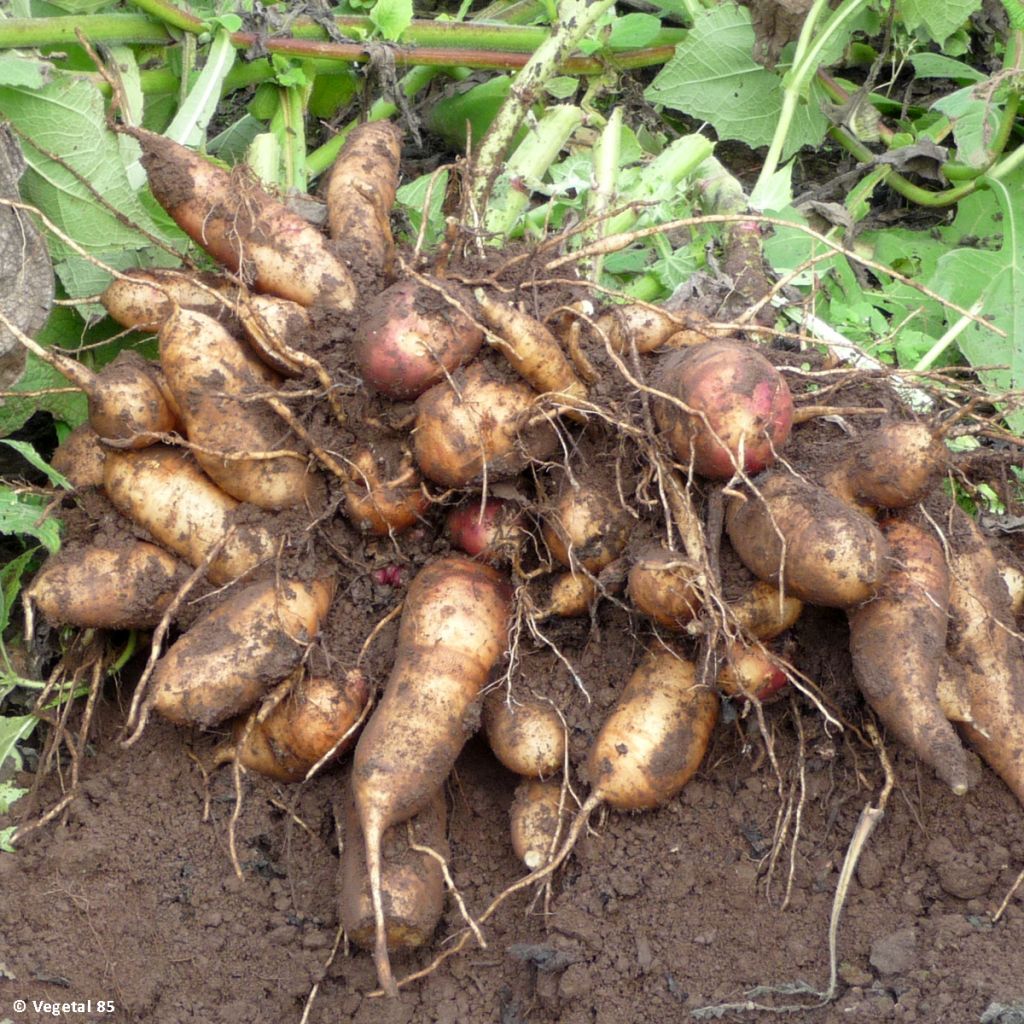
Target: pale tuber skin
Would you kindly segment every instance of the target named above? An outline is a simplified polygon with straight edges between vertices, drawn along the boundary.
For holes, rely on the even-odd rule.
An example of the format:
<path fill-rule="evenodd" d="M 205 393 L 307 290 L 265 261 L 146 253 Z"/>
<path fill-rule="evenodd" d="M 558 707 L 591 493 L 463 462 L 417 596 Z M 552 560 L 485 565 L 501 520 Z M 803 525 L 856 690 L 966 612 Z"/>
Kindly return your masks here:
<path fill-rule="evenodd" d="M 835 496 L 786 473 L 774 472 L 756 480 L 757 494 L 734 497 L 727 506 L 726 528 L 733 547 L 745 566 L 761 580 L 783 587 L 785 593 L 808 603 L 827 607 L 852 608 L 872 598 L 890 567 L 888 545 L 874 522 L 852 509 Z"/>
<path fill-rule="evenodd" d="M 1010 598 L 1012 613 L 1019 617 L 1024 610 L 1024 573 L 1016 565 L 1004 564 L 999 567 L 999 572 Z"/>
<path fill-rule="evenodd" d="M 400 534 L 421 520 L 430 506 L 430 499 L 424 491 L 421 476 L 416 468 L 404 460 L 392 477 L 370 449 L 361 449 L 350 457 L 351 476 L 343 485 L 346 513 L 353 525 L 363 533 L 384 536 Z M 383 469 L 389 478 L 381 479 Z"/>
<path fill-rule="evenodd" d="M 633 345 L 638 353 L 647 353 L 656 350 L 681 329 L 680 321 L 664 310 L 649 305 L 627 304 L 609 309 L 597 318 L 595 326 L 606 338 L 612 349 L 619 353 L 628 353 Z"/>
<path fill-rule="evenodd" d="M 253 177 L 226 171 L 166 137 L 138 128 L 124 128 L 143 148 L 142 162 L 154 197 L 189 236 L 225 266 L 262 291 L 306 305 L 330 305 L 348 313 L 356 306 L 357 292 L 348 268 L 334 253 L 319 230 L 269 195 Z"/>
<path fill-rule="evenodd" d="M 188 439 L 196 445 L 195 458 L 214 482 L 234 498 L 267 509 L 279 510 L 310 502 L 318 480 L 304 456 L 238 457 L 251 452 L 255 456 L 297 446 L 280 417 L 259 397 L 260 393 L 273 393 L 281 380 L 243 342 L 231 336 L 221 324 L 201 313 L 178 308 L 159 331 L 161 359 L 168 383 L 181 409 Z"/>
<path fill-rule="evenodd" d="M 396 124 L 386 120 L 364 122 L 351 130 L 328 175 L 325 196 L 330 237 L 343 243 L 352 260 L 379 277 L 390 277 L 394 260 L 394 246 L 390 223 L 390 216 L 397 190 L 401 149 L 401 133 Z"/>
<path fill-rule="evenodd" d="M 637 555 L 628 577 L 627 595 L 635 608 L 661 626 L 672 631 L 684 631 L 686 627 L 699 613 L 703 605 L 701 593 L 696 583 L 700 575 L 699 569 L 682 554 L 657 546 L 643 548 Z"/>
<path fill-rule="evenodd" d="M 206 576 L 215 584 L 232 582 L 274 555 L 276 544 L 266 527 L 240 524 L 224 542 L 239 502 L 219 489 L 195 464 L 187 454 L 178 449 L 157 445 L 139 451 L 108 451 L 104 465 L 104 489 L 118 511 L 148 531 L 154 540 L 198 568 L 210 555 L 214 548 L 223 541 L 222 549 L 209 563 Z"/>
<path fill-rule="evenodd" d="M 529 871 L 543 867 L 556 851 L 560 835 L 568 821 L 568 809 L 563 804 L 563 785 L 559 779 L 540 780 L 526 778 L 518 785 L 510 812 L 510 831 L 513 850 Z"/>
<path fill-rule="evenodd" d="M 593 789 L 568 829 L 566 839 L 554 855 L 506 890 L 503 896 L 525 888 L 550 876 L 571 852 L 594 810 L 603 802 L 619 810 L 641 810 L 662 805 L 676 795 L 696 772 L 707 750 L 719 709 L 719 698 L 706 687 L 697 683 L 696 666 L 666 646 L 648 654 L 636 669 L 590 749 L 586 770 Z"/>
<path fill-rule="evenodd" d="M 443 913 L 445 889 L 441 864 L 429 854 L 411 849 L 408 836 L 411 827 L 414 845 L 429 848 L 447 861 L 449 850 L 446 834 L 447 810 L 441 786 L 409 820 L 397 823 L 382 835 L 380 894 L 385 909 L 384 932 L 388 950 L 418 949 L 430 941 Z M 341 920 L 350 941 L 361 948 L 373 950 L 378 939 L 372 888 L 366 864 L 365 843 L 354 801 L 350 798 L 346 803 L 345 826 L 345 846 L 342 859 L 340 895 Z"/>
<path fill-rule="evenodd" d="M 249 709 L 260 697 L 295 668 L 326 617 L 335 589 L 334 579 L 324 578 L 311 583 L 270 579 L 247 586 L 201 618 L 162 655 L 152 675 L 153 707 L 170 721 L 180 725 L 196 725 L 208 728 Z"/>
<path fill-rule="evenodd" d="M 821 483 L 825 488 L 855 508 L 897 509 L 911 507 L 926 498 L 941 476 L 949 460 L 949 454 L 941 439 L 925 424 L 912 421 L 891 421 L 848 445 L 839 465 L 829 471 Z"/>
<path fill-rule="evenodd" d="M 27 594 L 48 621 L 58 625 L 71 625 L 84 629 L 147 629 L 156 625 L 188 573 L 183 563 L 160 547 L 146 542 L 127 541 L 117 546 L 97 545 L 64 549 L 48 559 L 27 590 Z"/>
<path fill-rule="evenodd" d="M 50 463 L 53 469 L 60 473 L 77 489 L 89 487 L 99 487 L 103 485 L 106 448 L 102 445 L 98 436 L 87 422 L 75 428 L 54 452 Z"/>
<path fill-rule="evenodd" d="M 293 378 L 302 376 L 303 366 L 292 358 L 290 352 L 303 353 L 309 346 L 309 337 L 312 327 L 308 310 L 300 304 L 271 295 L 250 294 L 239 300 L 236 309 L 241 328 L 252 350 L 266 366 L 285 377 Z"/>
<path fill-rule="evenodd" d="M 972 722 L 960 724 L 960 731 L 1024 805 L 1024 649 L 1015 633 L 1010 597 L 998 573 L 996 560 L 984 535 L 973 520 L 955 506 L 951 510 L 950 550 L 950 593 L 949 670 L 962 680 L 967 694 Z"/>
<path fill-rule="evenodd" d="M 240 293 L 238 285 L 218 275 L 160 268 L 131 269 L 113 280 L 101 295 L 100 300 L 112 318 L 124 327 L 155 333 L 177 306 L 198 311 L 222 321 L 233 322 L 232 310 Z"/>
<path fill-rule="evenodd" d="M 944 651 L 950 584 L 943 548 L 934 533 L 908 521 L 890 520 L 883 524 L 892 555 L 894 569 L 886 576 L 875 599 L 849 611 L 850 645 L 855 679 L 864 696 L 891 733 L 913 750 L 957 796 L 966 792 L 969 780 L 966 753 L 940 706 L 936 690 Z"/>
<path fill-rule="evenodd" d="M 633 521 L 614 493 L 598 479 L 571 480 L 567 477 L 562 483 L 554 499 L 544 512 L 542 533 L 551 555 L 567 568 L 595 573 L 615 560 L 625 550 Z"/>
<path fill-rule="evenodd" d="M 698 684 L 695 666 L 671 650 L 662 648 L 648 654 L 630 677 L 616 705 L 602 727 L 587 757 L 587 774 L 591 784 L 591 801 L 602 802 L 618 810 L 642 810 L 660 806 L 676 795 L 697 771 L 718 716 L 719 698 L 708 688 Z"/>
<path fill-rule="evenodd" d="M 143 448 L 153 444 L 159 439 L 156 435 L 174 430 L 179 423 L 175 411 L 165 398 L 153 367 L 133 350 L 124 350 L 97 374 L 78 361 L 53 353 L 49 353 L 49 361 L 86 394 L 88 405 L 88 422 L 99 438 L 117 443 L 119 448 Z"/>
<path fill-rule="evenodd" d="M 258 711 L 235 724 L 233 741 L 218 756 L 219 761 L 235 760 L 245 768 L 282 782 L 292 783 L 302 781 L 313 767 L 330 753 L 336 759 L 355 745 L 358 723 L 370 697 L 369 681 L 361 670 L 354 669 L 337 676 L 309 676 L 304 674 L 287 696 L 260 721 Z"/>
<path fill-rule="evenodd" d="M 559 441 L 553 427 L 544 419 L 531 423 L 538 395 L 526 385 L 501 379 L 479 361 L 452 374 L 452 380 L 439 383 L 420 396 L 416 403 L 416 422 L 413 434 L 415 459 L 425 477 L 443 486 L 464 487 L 481 479 L 486 474 L 491 481 L 517 475 L 533 459 L 544 459 L 555 451 Z"/>
<path fill-rule="evenodd" d="M 782 594 L 778 586 L 758 580 L 740 597 L 728 603 L 737 624 L 747 637 L 762 640 L 773 639 L 793 626 L 803 611 L 803 602 L 796 598 Z"/>
<path fill-rule="evenodd" d="M 399 628 L 398 654 L 382 698 L 361 736 L 354 757 L 353 786 L 365 847 L 377 927 L 374 958 L 381 986 L 390 996 L 397 993 L 388 955 L 382 891 L 381 841 L 386 829 L 420 811 L 447 777 L 468 736 L 469 711 L 479 697 L 493 666 L 506 651 L 511 603 L 510 586 L 495 569 L 453 555 L 428 564 L 409 587 Z"/>
<path fill-rule="evenodd" d="M 512 701 L 503 690 L 494 690 L 484 700 L 482 721 L 485 733 L 494 754 L 505 767 L 519 775 L 534 777 L 549 777 L 562 769 L 566 750 L 565 726 L 552 704 L 538 700 Z"/>
<path fill-rule="evenodd" d="M 672 313 L 654 306 L 639 304 L 615 306 L 601 314 L 594 323 L 599 335 L 605 338 L 612 349 L 620 354 L 629 353 L 634 347 L 639 354 L 648 353 L 663 348 L 683 348 L 706 343 L 714 334 L 704 316 L 691 310 L 682 310 Z"/>
<path fill-rule="evenodd" d="M 548 618 L 567 618 L 582 617 L 589 614 L 599 594 L 599 587 L 593 576 L 584 573 L 563 572 L 548 578 L 539 585 L 543 592 L 543 596 L 537 593 L 538 587 L 531 587 L 532 614 L 537 621 L 542 621 Z"/>
<path fill-rule="evenodd" d="M 586 400 L 587 388 L 580 380 L 554 335 L 541 323 L 505 301 L 493 299 L 480 288 L 475 294 L 482 318 L 498 337 L 488 339 L 490 344 L 502 353 L 516 372 L 539 393 L 563 395 L 570 400 Z"/>

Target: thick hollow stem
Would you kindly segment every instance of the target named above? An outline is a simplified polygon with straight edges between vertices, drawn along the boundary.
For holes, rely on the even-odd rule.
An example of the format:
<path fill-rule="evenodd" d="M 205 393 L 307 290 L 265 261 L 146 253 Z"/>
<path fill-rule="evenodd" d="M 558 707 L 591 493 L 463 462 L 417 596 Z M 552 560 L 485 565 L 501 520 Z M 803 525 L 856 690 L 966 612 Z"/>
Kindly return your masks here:
<path fill-rule="evenodd" d="M 583 120 L 583 111 L 576 106 L 565 105 L 550 108 L 527 135 L 507 163 L 499 178 L 506 186 L 497 190 L 495 202 L 488 204 L 485 216 L 484 231 L 496 245 L 504 244 L 528 204 L 531 191 L 529 183 L 541 180 L 557 157 L 562 147 Z"/>
<path fill-rule="evenodd" d="M 589 6 L 582 0 L 564 0 L 559 9 L 559 21 L 557 27 L 537 48 L 518 76 L 483 140 L 474 162 L 469 190 L 470 213 L 473 223 L 480 224 L 493 185 L 499 173 L 506 151 L 543 86 L 563 64 L 583 37 L 612 4 L 613 0 L 597 0 Z"/>

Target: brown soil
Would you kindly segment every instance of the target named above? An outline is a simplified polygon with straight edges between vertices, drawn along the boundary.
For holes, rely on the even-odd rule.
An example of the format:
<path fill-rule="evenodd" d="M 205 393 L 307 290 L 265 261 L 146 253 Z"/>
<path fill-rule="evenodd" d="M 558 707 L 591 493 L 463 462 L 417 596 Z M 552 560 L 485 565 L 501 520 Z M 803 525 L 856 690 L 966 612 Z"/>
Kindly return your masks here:
<path fill-rule="evenodd" d="M 546 895 L 517 894 L 485 926 L 487 949 L 470 947 L 393 1001 L 372 997 L 376 976 L 368 954 L 339 945 L 337 884 L 348 768 L 329 768 L 307 785 L 285 786 L 246 775 L 236 837 L 243 878 L 233 873 L 227 838 L 235 800 L 231 770 L 206 773 L 222 734 L 177 729 L 154 717 L 134 748 L 119 745 L 131 687 L 109 688 L 99 702 L 77 796 L 63 817 L 21 842 L 17 856 L 0 855 L 0 1022 L 17 998 L 30 1005 L 12 1021 L 54 1019 L 32 1009 L 32 1000 L 92 1002 L 94 1008 L 67 1019 L 219 1024 L 265 1021 L 377 1024 L 482 1021 L 516 1024 L 681 1021 L 703 1006 L 754 1001 L 807 1006 L 790 1020 L 974 1023 L 993 1005 L 1024 1005 L 1024 890 L 995 925 L 989 920 L 1024 865 L 1024 813 L 1005 785 L 972 757 L 975 786 L 958 800 L 904 750 L 889 741 L 898 784 L 858 866 L 840 924 L 838 996 L 828 1007 L 792 988 L 824 989 L 828 982 L 827 929 L 838 876 L 860 814 L 877 799 L 884 778 L 878 758 L 860 732 L 866 713 L 852 680 L 844 615 L 809 609 L 786 641 L 786 650 L 848 727 L 832 731 L 810 701 L 792 696 L 763 710 L 779 774 L 765 750 L 756 715 L 727 703 L 701 771 L 680 796 L 653 813 L 598 815 Z M 544 622 L 545 642 L 524 640 L 512 686 L 553 700 L 567 717 L 572 765 L 577 767 L 645 647 L 655 642 L 650 627 L 612 597 L 589 619 Z M 423 522 L 393 542 L 359 537 L 340 517 L 323 516 L 313 543 L 297 545 L 282 569 L 306 576 L 330 559 L 340 585 L 314 661 L 351 668 L 369 631 L 388 613 L 418 568 L 448 548 L 440 527 L 444 509 L 434 506 Z M 464 751 L 447 788 L 452 873 L 471 913 L 479 914 L 499 891 L 524 874 L 509 848 L 508 815 L 517 781 L 476 738 Z M 621 436 L 568 433 L 575 468 L 599 462 L 617 486 L 642 476 L 642 466 Z M 821 472 L 841 429 L 832 422 L 800 426 L 785 454 L 799 470 Z M 70 537 L 124 536 L 107 502 L 88 494 L 68 515 Z M 395 963 L 398 978 L 426 964 L 464 924 L 451 898 L 430 950 Z M 352 400 L 352 423 L 398 424 L 408 409 L 371 396 Z M 392 621 L 376 638 L 363 665 L 373 682 L 387 679 L 398 626 Z M 59 800 L 67 773 L 52 773 L 16 811 L 29 818 Z M 600 397 L 624 416 L 642 416 L 642 403 L 618 376 Z M 559 480 L 530 473 L 505 491 L 530 507 Z M 659 536 L 660 504 L 653 496 L 631 539 L 636 551 Z M 878 387 L 862 380 L 828 397 L 841 405 L 878 405 Z M 305 508 L 273 519 L 282 532 L 301 533 L 310 518 Z M 759 1011 L 720 1010 L 706 1019 L 778 1020 Z M 743 573 L 725 546 L 721 557 L 727 591 Z M 772 859 L 772 835 L 788 810 L 789 839 Z M 217 598 L 201 587 L 182 625 Z M 331 448 L 352 444 L 348 431 L 335 431 Z M 116 1003 L 113 1014 L 95 1012 L 99 999 Z M 747 996 L 757 985 L 789 989 Z M 576 772 L 572 783 L 582 798 L 587 786 Z"/>
<path fill-rule="evenodd" d="M 0 857 L 4 896 L 0 909 L 0 999 L 7 1014 L 12 1000 L 115 1000 L 115 1015 L 86 1014 L 74 1019 L 160 1022 L 299 1021 L 312 985 L 321 982 L 309 1021 L 390 1024 L 397 1021 L 652 1022 L 686 1019 L 694 1007 L 740 999 L 750 987 L 803 981 L 818 989 L 827 983 L 826 931 L 837 875 L 859 813 L 877 794 L 881 777 L 874 757 L 850 738 L 826 735 L 814 710 L 780 705 L 766 711 L 789 788 L 794 782 L 796 716 L 805 732 L 804 803 L 789 909 L 778 909 L 791 862 L 784 852 L 769 896 L 758 879 L 780 805 L 771 768 L 758 757 L 756 733 L 748 719 L 721 726 L 704 769 L 675 802 L 644 815 L 609 814 L 581 843 L 554 886 L 548 917 L 524 895 L 513 899 L 486 929 L 489 948 L 466 951 L 392 1003 L 367 996 L 376 982 L 368 955 L 340 950 L 325 970 L 337 930 L 335 818 L 341 819 L 343 771 L 334 770 L 299 788 L 247 778 L 237 841 L 245 879 L 232 873 L 225 837 L 234 801 L 230 771 L 209 779 L 210 819 L 203 822 L 204 782 L 193 755 L 208 759 L 214 741 L 154 721 L 137 748 L 120 750 L 121 711 L 111 699 L 103 705 L 83 789 L 65 821 L 27 840 L 17 857 Z M 1024 822 L 1018 803 L 987 769 L 969 794 L 959 801 L 901 751 L 895 751 L 899 787 L 859 866 L 840 930 L 841 982 L 837 1004 L 796 1017 L 808 1021 L 975 1022 L 990 1004 L 1024 1000 L 1024 902 L 1018 897 L 995 927 L 988 920 L 1024 861 Z M 522 875 L 509 848 L 506 822 L 516 780 L 475 740 L 465 751 L 449 789 L 452 869 L 470 908 L 478 912 L 501 887 Z M 576 652 L 594 704 L 577 692 L 570 709 L 573 726 L 601 717 L 634 654 L 629 641 Z M 828 635 L 842 628 L 832 615 L 809 621 L 806 634 Z M 435 948 L 462 923 L 450 900 Z M 623 638 L 625 622 L 614 613 L 601 621 L 607 638 Z M 723 1019 L 778 1019 L 747 1012 Z M 28 1012 L 14 1020 L 51 1019 Z"/>
<path fill-rule="evenodd" d="M 154 719 L 136 748 L 119 747 L 126 693 L 109 692 L 100 706 L 82 788 L 65 819 L 27 839 L 16 857 L 0 856 L 4 896 L 0 909 L 0 1006 L 14 1000 L 115 1001 L 115 1015 L 86 1014 L 75 1019 L 155 1022 L 300 1021 L 313 985 L 320 983 L 307 1021 L 371 1024 L 418 1021 L 576 1022 L 682 1020 L 709 1004 L 743 1002 L 754 985 L 828 985 L 827 927 L 838 874 L 861 810 L 876 799 L 883 779 L 877 759 L 852 731 L 831 735 L 808 702 L 784 701 L 764 709 L 783 775 L 782 797 L 753 718 L 727 707 L 703 769 L 678 798 L 659 811 L 599 817 L 553 885 L 549 903 L 516 896 L 485 927 L 488 949 L 470 948 L 392 1002 L 370 997 L 376 978 L 367 953 L 337 949 L 339 849 L 347 768 L 330 769 L 307 785 L 285 786 L 247 775 L 236 838 L 244 879 L 232 872 L 226 836 L 235 798 L 230 770 L 203 776 L 220 736 L 180 730 Z M 996 926 L 989 919 L 1024 864 L 1024 818 L 1016 801 L 991 771 L 974 762 L 978 784 L 957 800 L 906 752 L 890 743 L 899 782 L 861 860 L 840 925 L 838 998 L 831 1006 L 802 1012 L 794 1019 L 813 1021 L 975 1022 L 990 1005 L 1024 1001 L 1024 900 L 1019 893 Z M 589 701 L 550 651 L 530 650 L 516 685 L 553 697 L 566 712 L 572 759 L 578 764 L 649 636 L 620 608 L 604 604 L 591 630 L 571 621 L 545 627 L 587 685 Z M 469 908 L 478 914 L 499 890 L 523 874 L 508 846 L 508 815 L 517 781 L 477 739 L 467 747 L 448 786 L 451 867 Z M 854 722 L 862 721 L 861 701 L 852 686 L 843 614 L 820 609 L 800 619 L 790 645 L 836 707 Z M 396 594 L 366 573 L 354 577 L 332 612 L 329 646 L 346 658 Z M 803 789 L 798 842 L 782 851 L 769 888 L 765 876 L 777 815 Z M 398 977 L 426 963 L 463 924 L 451 899 L 431 951 L 396 963 Z M 369 659 L 374 678 L 383 679 L 394 646 L 395 626 L 385 628 Z M 815 1003 L 814 997 L 763 994 L 758 1001 Z M 758 1012 L 727 1012 L 722 1020 L 778 1020 Z M 43 806 L 59 797 L 53 778 L 39 795 Z M 788 909 L 779 908 L 792 869 Z M 29 1011 L 13 1020 L 53 1019 Z"/>

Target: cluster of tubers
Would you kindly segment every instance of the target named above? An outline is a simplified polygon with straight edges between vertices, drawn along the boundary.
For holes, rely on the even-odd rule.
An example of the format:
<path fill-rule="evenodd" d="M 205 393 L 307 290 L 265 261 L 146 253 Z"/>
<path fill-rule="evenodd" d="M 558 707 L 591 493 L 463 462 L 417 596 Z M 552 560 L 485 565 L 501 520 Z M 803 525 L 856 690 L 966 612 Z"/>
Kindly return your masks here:
<path fill-rule="evenodd" d="M 594 806 L 637 811 L 670 801 L 696 772 L 711 739 L 723 693 L 742 701 L 769 700 L 790 678 L 777 645 L 808 604 L 847 611 L 856 683 L 883 724 L 959 794 L 969 786 L 964 737 L 1024 803 L 1024 663 L 1005 579 L 976 524 L 952 506 L 937 516 L 924 508 L 949 460 L 939 433 L 923 423 L 892 419 L 848 444 L 818 481 L 799 476 L 780 458 L 799 416 L 784 376 L 754 344 L 717 336 L 697 317 L 631 305 L 544 323 L 480 282 L 407 270 L 398 282 L 389 218 L 398 178 L 399 135 L 385 122 L 353 131 L 325 186 L 329 238 L 256 185 L 161 137 L 136 129 L 154 197 L 231 275 L 157 270 L 120 275 L 102 297 L 110 314 L 125 326 L 158 333 L 159 362 L 126 352 L 97 375 L 69 359 L 60 366 L 89 396 L 89 421 L 60 447 L 53 462 L 78 488 L 100 488 L 130 527 L 117 545 L 68 546 L 41 569 L 27 595 L 50 623 L 100 629 L 148 629 L 174 619 L 189 588 L 200 578 L 224 591 L 161 655 L 146 680 L 145 704 L 176 724 L 210 729 L 230 721 L 232 740 L 215 755 L 283 781 L 297 782 L 355 742 L 342 878 L 341 913 L 349 939 L 372 949 L 382 989 L 396 992 L 389 952 L 428 944 L 442 912 L 446 780 L 479 717 L 497 758 L 522 779 L 512 810 L 513 848 L 536 880 L 562 863 Z M 360 535 L 399 541 L 404 531 L 432 521 L 443 504 L 450 548 L 421 567 L 405 593 L 392 671 L 374 708 L 370 683 L 359 667 L 314 673 L 307 662 L 347 568 L 329 557 L 286 572 L 286 552 L 312 542 L 277 517 L 304 510 L 313 524 L 339 506 Z M 594 740 L 583 770 L 591 795 L 572 808 L 565 723 L 551 699 L 489 684 L 510 653 L 513 624 L 592 615 L 601 599 L 626 602 L 649 646 Z M 391 464 L 367 441 L 330 451 L 288 401 L 290 386 L 315 390 L 317 410 L 344 426 L 347 414 L 315 339 L 334 322 L 372 400 L 402 411 L 406 443 Z M 706 494 L 723 501 L 718 526 L 751 576 L 743 593 L 722 597 Z M 589 434 L 602 432 L 634 443 L 633 473 L 566 453 Z M 634 387 L 633 419 L 608 416 L 598 393 L 599 364 L 617 367 Z"/>

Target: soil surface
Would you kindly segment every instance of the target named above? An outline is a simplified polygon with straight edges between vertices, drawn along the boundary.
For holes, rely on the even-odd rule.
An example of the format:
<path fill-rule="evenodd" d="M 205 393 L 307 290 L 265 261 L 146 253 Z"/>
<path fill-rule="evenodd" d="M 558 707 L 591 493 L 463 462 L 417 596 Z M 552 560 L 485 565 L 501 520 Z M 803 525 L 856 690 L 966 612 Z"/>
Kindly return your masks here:
<path fill-rule="evenodd" d="M 229 726 L 208 732 L 176 728 L 154 717 L 136 745 L 121 745 L 132 684 L 108 685 L 98 701 L 75 797 L 63 814 L 19 843 L 17 855 L 0 855 L 0 1022 L 53 1020 L 41 1003 L 92 1004 L 60 1019 L 171 1024 L 493 1022 L 497 1024 L 642 1024 L 693 1019 L 779 1020 L 756 1004 L 801 1006 L 789 1019 L 817 1022 L 880 1021 L 956 1024 L 1019 1021 L 1024 1010 L 1024 888 L 991 920 L 1024 865 L 1024 812 L 1006 786 L 971 754 L 974 786 L 957 799 L 895 742 L 886 740 L 896 784 L 851 879 L 838 931 L 838 978 L 829 1001 L 828 931 L 841 869 L 862 812 L 877 801 L 885 780 L 881 761 L 866 736 L 867 713 L 852 680 L 845 615 L 809 608 L 782 644 L 787 655 L 818 687 L 837 729 L 806 696 L 791 694 L 757 713 L 727 701 L 698 776 L 664 808 L 643 814 L 599 813 L 547 892 L 515 894 L 485 925 L 486 949 L 472 944 L 391 1001 L 372 996 L 377 980 L 368 954 L 347 947 L 340 932 L 337 893 L 348 764 L 329 767 L 307 784 L 287 786 L 246 774 L 237 800 L 233 772 L 209 768 Z M 587 793 L 577 767 L 643 651 L 659 642 L 650 625 L 610 595 L 590 618 L 544 621 L 537 636 L 522 632 L 512 693 L 550 698 L 565 715 L 576 795 Z M 340 587 L 311 663 L 349 669 L 420 566 L 448 550 L 440 503 L 401 538 L 366 539 L 334 514 L 340 499 L 332 493 L 312 541 L 295 545 L 272 570 L 306 577 L 330 562 Z M 470 913 L 478 915 L 501 890 L 525 874 L 509 847 L 508 816 L 517 782 L 476 738 L 469 743 L 446 787 L 451 872 Z M 640 458 L 614 429 L 563 430 L 574 469 L 596 465 L 639 509 L 629 554 L 662 535 L 660 503 Z M 371 443 L 382 451 L 406 435 L 409 408 L 365 396 L 350 412 L 371 437 L 337 436 L 330 444 Z M 142 536 L 93 491 L 65 510 L 69 543 L 120 535 Z M 784 454 L 797 471 L 821 472 L 848 426 L 827 419 L 799 427 Z M 394 961 L 398 978 L 427 965 L 464 927 L 457 903 L 450 897 L 431 949 Z M 71 779 L 65 760 L 14 811 L 26 821 L 55 805 Z M 394 658 L 397 622 L 377 631 L 361 665 L 375 684 L 383 684 Z M 503 484 L 532 513 L 559 485 L 558 467 Z M 637 392 L 608 373 L 594 393 L 619 415 L 643 415 Z M 838 405 L 892 404 L 869 379 L 853 377 L 826 396 Z M 799 400 L 827 379 L 824 369 L 802 379 L 807 353 L 775 351 Z M 179 630 L 225 594 L 199 586 L 178 621 Z M 273 520 L 279 532 L 305 537 L 311 512 L 301 508 Z M 723 590 L 743 590 L 744 572 L 722 542 Z M 713 514 L 715 489 L 704 486 L 697 503 Z M 240 878 L 233 868 L 229 842 L 232 818 Z M 552 295 L 541 316 L 563 303 Z"/>
<path fill-rule="evenodd" d="M 486 928 L 488 949 L 468 949 L 392 1002 L 370 997 L 376 978 L 368 955 L 338 947 L 336 815 L 340 821 L 345 769 L 334 769 L 298 788 L 246 777 L 236 839 L 244 878 L 233 873 L 226 838 L 235 800 L 230 770 L 204 778 L 195 757 L 208 757 L 212 741 L 154 720 L 136 748 L 119 748 L 122 711 L 112 698 L 101 709 L 82 791 L 65 820 L 28 838 L 16 857 L 0 856 L 0 1007 L 14 1022 L 54 1019 L 31 1011 L 32 1001 L 114 1001 L 113 1014 L 87 1013 L 65 1019 L 240 1024 L 262 1021 L 357 1022 L 658 1022 L 688 1019 L 694 1008 L 741 1001 L 754 985 L 828 985 L 827 929 L 838 873 L 859 815 L 879 792 L 881 776 L 875 756 L 848 736 L 829 736 L 814 709 L 783 703 L 765 710 L 789 798 L 793 785 L 804 792 L 798 843 L 782 851 L 769 892 L 760 878 L 781 804 L 776 781 L 748 719 L 720 726 L 705 767 L 679 798 L 657 812 L 599 818 L 553 886 L 547 906 L 523 893 L 512 898 Z M 860 862 L 840 924 L 837 1002 L 790 1018 L 811 1021 L 975 1022 L 994 1004 L 1010 1006 L 1024 1001 L 1024 900 L 1018 895 L 995 926 L 990 919 L 1024 861 L 1024 819 L 1015 798 L 987 769 L 967 796 L 957 799 L 897 748 L 897 786 Z M 452 871 L 470 910 L 478 913 L 502 887 L 522 875 L 509 848 L 506 825 L 516 779 L 475 739 L 460 760 L 448 790 Z M 594 703 L 577 696 L 574 714 L 594 718 L 609 703 L 634 651 L 614 615 L 601 625 L 612 643 L 581 663 Z M 451 899 L 434 948 L 463 925 Z M 726 1020 L 775 1020 L 776 1015 L 725 1012 Z M 396 964 L 400 975 L 430 960 L 425 954 Z M 804 733 L 802 780 L 798 771 L 796 724 Z M 779 909 L 791 867 L 793 882 L 787 909 Z M 842 628 L 828 616 L 813 625 L 826 632 Z M 29 1001 L 28 1013 L 11 1013 L 14 999 Z M 302 1012 L 316 983 L 320 983 L 308 1018 Z M 759 996 L 792 1003 L 797 996 Z"/>

